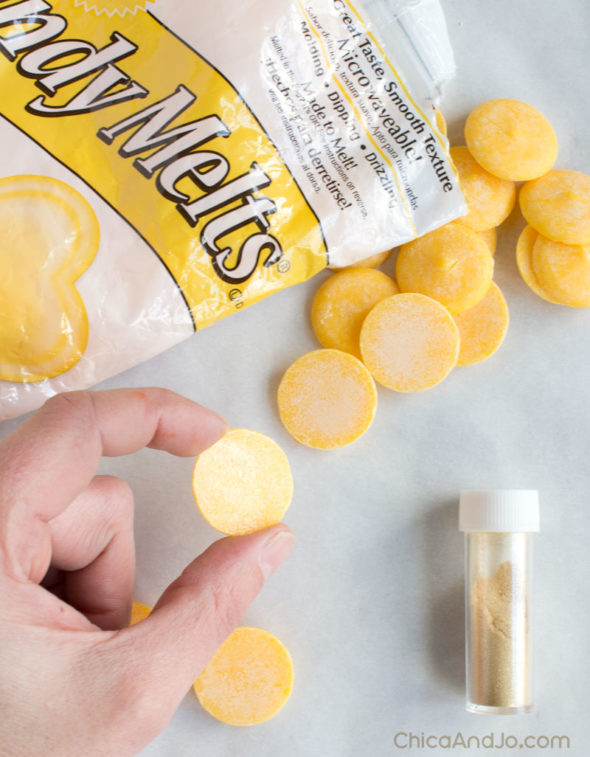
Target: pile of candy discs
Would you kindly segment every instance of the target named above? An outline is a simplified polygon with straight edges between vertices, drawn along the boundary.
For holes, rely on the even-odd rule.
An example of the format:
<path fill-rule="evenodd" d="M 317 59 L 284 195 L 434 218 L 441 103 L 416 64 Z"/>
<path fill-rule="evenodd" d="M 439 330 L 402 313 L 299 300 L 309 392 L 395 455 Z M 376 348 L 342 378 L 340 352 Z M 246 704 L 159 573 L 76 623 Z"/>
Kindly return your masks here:
<path fill-rule="evenodd" d="M 468 208 L 466 215 L 398 248 L 394 279 L 375 269 L 391 254 L 384 252 L 333 273 L 317 290 L 311 309 L 311 325 L 322 348 L 303 355 L 288 368 L 278 389 L 278 411 L 286 429 L 300 443 L 319 449 L 334 449 L 351 443 L 367 430 L 376 411 L 377 393 L 370 390 L 373 382 L 398 392 L 419 392 L 436 386 L 457 366 L 466 366 L 486 360 L 499 348 L 507 332 L 509 317 L 507 304 L 493 277 L 497 227 L 511 214 L 517 199 L 517 182 L 525 182 L 519 190 L 519 204 L 527 224 L 517 244 L 517 263 L 523 279 L 535 293 L 549 302 L 576 307 L 590 307 L 590 177 L 576 171 L 553 169 L 558 149 L 556 134 L 547 119 L 532 106 L 510 98 L 484 101 L 469 114 L 465 126 L 465 144 L 449 149 Z M 435 119 L 439 133 L 446 134 L 445 120 L 437 109 Z"/>
<path fill-rule="evenodd" d="M 319 449 L 338 449 L 358 439 L 370 426 L 378 406 L 375 382 L 395 392 L 420 392 L 435 386 L 457 366 L 466 366 L 486 360 L 500 347 L 508 328 L 508 306 L 493 278 L 497 227 L 511 214 L 516 201 L 516 182 L 524 182 L 519 194 L 520 209 L 528 224 L 518 239 L 516 254 L 520 274 L 532 291 L 549 302 L 576 307 L 590 307 L 590 177 L 576 171 L 552 169 L 557 156 L 557 138 L 547 119 L 533 107 L 516 100 L 502 99 L 485 102 L 471 112 L 465 126 L 466 145 L 449 149 L 468 208 L 467 215 L 402 246 L 397 255 L 395 280 L 376 268 L 389 257 L 389 250 L 332 273 L 317 290 L 311 309 L 311 324 L 321 347 L 300 357 L 285 372 L 278 388 L 278 410 L 285 428 L 300 444 Z M 279 522 L 290 503 L 294 485 L 286 455 L 275 442 L 258 432 L 235 428 L 197 458 L 193 474 L 193 494 L 203 517 L 223 534 L 250 534 Z M 267 630 L 239 626 L 228 636 L 194 684 L 195 693 L 205 710 L 224 723 L 243 726 L 264 722 L 278 712 L 290 695 L 293 678 L 292 660 L 286 648 Z M 146 618 L 151 608 L 134 602 L 132 624 Z M 437 110 L 436 121 L 440 134 L 447 134 L 443 117 Z"/>

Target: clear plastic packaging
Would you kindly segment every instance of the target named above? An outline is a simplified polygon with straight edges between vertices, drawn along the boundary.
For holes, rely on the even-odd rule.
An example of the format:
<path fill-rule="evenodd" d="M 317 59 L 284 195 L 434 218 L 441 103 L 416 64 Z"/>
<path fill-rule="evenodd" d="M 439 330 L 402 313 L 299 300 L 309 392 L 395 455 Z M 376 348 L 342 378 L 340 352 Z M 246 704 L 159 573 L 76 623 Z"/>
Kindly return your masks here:
<path fill-rule="evenodd" d="M 439 0 L 292 0 L 203 3 L 192 0 L 163 0 L 127 3 L 123 0 L 21 0 L 0 8 L 1 149 L 0 220 L 7 242 L 0 255 L 0 419 L 31 410 L 57 392 L 89 386 L 150 357 L 216 321 L 283 288 L 304 281 L 329 264 L 341 267 L 419 236 L 464 214 L 466 209 L 445 139 L 434 123 L 434 107 L 442 87 L 455 70 Z"/>

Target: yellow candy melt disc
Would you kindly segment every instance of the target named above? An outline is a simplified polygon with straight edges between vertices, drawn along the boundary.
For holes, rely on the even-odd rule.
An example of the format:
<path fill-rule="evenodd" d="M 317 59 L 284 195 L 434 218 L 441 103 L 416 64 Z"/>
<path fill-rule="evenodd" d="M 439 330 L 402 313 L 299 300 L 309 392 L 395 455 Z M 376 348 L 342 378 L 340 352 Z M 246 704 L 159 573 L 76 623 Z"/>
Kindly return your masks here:
<path fill-rule="evenodd" d="M 476 232 L 479 237 L 485 242 L 489 250 L 491 255 L 494 256 L 497 243 L 497 228 L 492 228 L 481 231 Z M 453 223 L 461 223 L 463 219 L 458 219 Z"/>
<path fill-rule="evenodd" d="M 487 359 L 497 350 L 503 341 L 507 331 L 509 322 L 509 313 L 507 304 L 502 293 L 493 281 L 487 294 L 477 305 L 470 309 L 454 316 L 460 335 L 460 349 L 457 364 L 461 366 L 467 366 Z"/>
<path fill-rule="evenodd" d="M 497 228 L 493 228 L 482 231 L 478 232 L 479 236 L 484 240 L 489 249 L 491 255 L 494 256 L 497 244 Z"/>
<path fill-rule="evenodd" d="M 516 191 L 514 182 L 501 179 L 491 174 L 478 164 L 464 145 L 450 148 L 451 157 L 457 169 L 460 186 L 468 206 L 469 212 L 460 218 L 460 222 L 479 232 L 498 226 L 508 217 L 514 206 L 516 198 Z"/>
<path fill-rule="evenodd" d="M 538 234 L 533 247 L 532 258 L 532 268 L 541 287 L 559 303 L 573 307 L 582 308 L 590 307 L 590 246 L 568 245 L 550 240 Z"/>
<path fill-rule="evenodd" d="M 558 147 L 556 135 L 549 121 L 535 108 L 523 102 L 512 99 L 498 99 L 485 102 L 476 107 L 468 116 L 465 126 L 465 136 L 466 144 L 472 156 L 486 170 L 499 178 L 515 181 L 525 181 L 539 177 L 551 169 L 557 157 Z"/>
<path fill-rule="evenodd" d="M 330 276 L 319 288 L 312 303 L 311 314 L 312 326 L 318 340 L 323 347 L 346 351 L 360 358 L 359 340 L 362 322 L 375 303 L 400 291 L 394 281 L 384 273 L 369 269 L 348 269 Z"/>
<path fill-rule="evenodd" d="M 345 352 L 329 349 L 311 351 L 297 359 L 285 372 L 278 389 L 278 406 L 280 417 L 287 431 L 299 442 L 310 447 L 322 449 L 334 449 L 350 444 L 363 434 L 369 427 L 375 414 L 377 402 L 376 388 L 368 370 L 357 358 Z"/>
<path fill-rule="evenodd" d="M 535 241 L 539 235 L 531 226 L 527 225 L 520 234 L 517 244 L 516 253 L 516 260 L 519 271 L 524 281 L 527 285 L 536 295 L 549 302 L 555 304 L 559 304 L 556 300 L 551 297 L 542 287 L 537 279 L 532 266 L 532 253 Z"/>
<path fill-rule="evenodd" d="M 130 624 L 131 626 L 145 619 L 151 612 L 152 608 L 145 604 L 138 602 L 134 601 L 132 604 L 132 608 Z"/>
<path fill-rule="evenodd" d="M 388 388 L 401 392 L 416 392 L 425 390 L 434 386 L 444 379 L 456 364 L 459 352 L 459 332 L 456 324 L 446 308 L 435 300 L 420 294 L 399 294 L 383 300 L 374 307 L 366 318 L 362 328 L 360 341 L 363 360 L 376 381 Z"/>
<path fill-rule="evenodd" d="M 202 707 L 217 719 L 229 725 L 244 726 L 259 724 L 273 717 L 283 707 L 290 695 L 293 683 L 293 666 L 291 656 L 283 644 L 272 634 L 259 628 L 247 627 L 237 627 L 225 640 L 194 683 L 194 691 Z"/>
<path fill-rule="evenodd" d="M 401 291 L 420 293 L 439 301 L 452 313 L 457 313 L 472 307 L 484 297 L 492 281 L 493 269 L 493 259 L 485 242 L 476 232 L 460 223 L 450 223 L 419 238 L 401 246 L 396 265 L 396 280 Z"/>
<path fill-rule="evenodd" d="M 96 254 L 99 242 L 99 226 L 94 212 L 84 197 L 67 184 L 49 177 L 29 175 L 20 175 L 0 179 L 0 228 L 4 234 L 0 253 L 0 379 L 5 381 L 32 382 L 56 376 L 71 368 L 81 357 L 88 341 L 88 320 L 82 299 L 74 283 L 90 265 Z"/>
<path fill-rule="evenodd" d="M 195 463 L 192 480 L 193 493 L 199 510 L 212 527 L 227 535 L 248 534 L 271 526 L 280 522 L 291 501 L 293 492 L 293 481 L 287 457 L 281 448 L 270 438 L 259 432 L 243 429 L 232 429 L 213 445 L 198 456 Z"/>
<path fill-rule="evenodd" d="M 535 181 L 528 182 L 521 188 L 519 199 L 521 210 L 527 222 L 541 234 L 551 240 L 571 245 L 583 245 L 590 244 L 590 176 L 576 171 L 555 169 Z"/>

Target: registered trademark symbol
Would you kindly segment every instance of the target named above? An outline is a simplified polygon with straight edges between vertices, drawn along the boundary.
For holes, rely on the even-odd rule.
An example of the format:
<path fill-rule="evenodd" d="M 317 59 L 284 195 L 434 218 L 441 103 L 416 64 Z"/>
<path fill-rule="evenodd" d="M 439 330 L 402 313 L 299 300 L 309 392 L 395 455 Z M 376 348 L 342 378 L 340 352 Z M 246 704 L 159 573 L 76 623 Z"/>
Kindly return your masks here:
<path fill-rule="evenodd" d="M 280 273 L 287 273 L 290 269 L 291 265 L 289 260 L 284 259 L 284 260 L 279 261 L 278 265 L 277 263 L 277 268 Z"/>

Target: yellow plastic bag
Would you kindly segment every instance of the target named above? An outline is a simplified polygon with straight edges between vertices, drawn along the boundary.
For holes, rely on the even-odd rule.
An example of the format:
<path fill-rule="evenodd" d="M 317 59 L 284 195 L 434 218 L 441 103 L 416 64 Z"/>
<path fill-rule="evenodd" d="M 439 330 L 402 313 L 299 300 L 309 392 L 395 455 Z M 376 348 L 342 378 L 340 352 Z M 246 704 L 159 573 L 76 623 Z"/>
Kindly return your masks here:
<path fill-rule="evenodd" d="M 353 5 L 345 0 L 222 1 L 212 5 L 194 0 L 19 0 L 0 0 L 1 167 L 0 177 L 0 418 L 34 409 L 55 392 L 86 387 L 154 355 L 209 324 L 286 286 L 306 280 L 329 263 L 342 266 L 410 240 L 465 213 L 466 209 L 449 156 L 447 139 L 436 130 L 433 107 L 442 85 L 453 73 L 452 57 L 438 0 L 382 0 Z"/>

